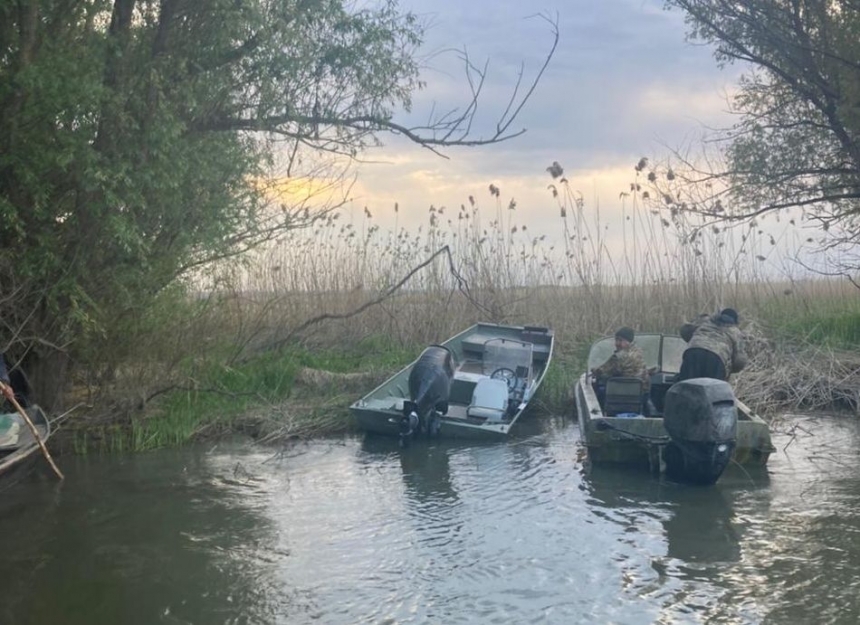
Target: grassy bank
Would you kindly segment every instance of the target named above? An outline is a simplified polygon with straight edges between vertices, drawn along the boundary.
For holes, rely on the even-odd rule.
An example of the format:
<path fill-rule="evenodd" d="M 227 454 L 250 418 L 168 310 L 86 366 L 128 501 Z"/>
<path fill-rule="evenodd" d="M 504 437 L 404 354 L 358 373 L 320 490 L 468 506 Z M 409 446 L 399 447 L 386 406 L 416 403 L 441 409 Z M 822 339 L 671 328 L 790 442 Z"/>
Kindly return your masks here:
<path fill-rule="evenodd" d="M 78 454 L 93 451 L 142 451 L 179 445 L 194 439 L 210 438 L 233 433 L 245 433 L 259 440 L 344 432 L 351 429 L 346 407 L 360 390 L 381 381 L 387 373 L 411 356 L 409 351 L 383 337 L 369 337 L 340 348 L 310 348 L 294 345 L 229 364 L 215 359 L 192 359 L 176 367 L 173 381 L 154 388 L 151 394 L 133 406 L 119 404 L 114 414 L 104 415 L 94 409 L 67 424 L 66 440 Z M 117 389 L 114 393 L 122 396 L 124 391 Z"/>
<path fill-rule="evenodd" d="M 302 340 L 270 351 L 250 352 L 227 363 L 221 360 L 194 357 L 176 368 L 171 384 L 153 385 L 153 395 L 133 406 L 126 405 L 120 419 L 116 413 L 103 420 L 79 419 L 73 438 L 76 451 L 142 451 L 241 432 L 267 442 L 352 431 L 353 426 L 347 406 L 410 361 L 428 344 L 441 341 L 481 318 L 477 311 L 454 318 L 450 313 L 440 319 L 419 316 L 417 307 L 404 319 L 369 312 L 354 320 L 330 321 Z M 836 307 L 832 318 L 820 309 L 797 308 L 789 315 L 785 302 L 780 308 L 770 303 L 761 312 L 742 304 L 752 360 L 748 369 L 732 379 L 740 397 L 768 416 L 790 409 L 857 408 L 860 362 L 849 348 L 860 346 L 843 309 Z M 571 409 L 571 391 L 577 376 L 583 371 L 589 342 L 633 315 L 623 313 L 603 327 L 575 304 L 577 294 L 544 289 L 533 293 L 534 314 L 503 320 L 512 323 L 541 323 L 555 328 L 557 337 L 555 357 L 532 414 L 568 414 Z M 636 329 L 674 332 L 676 325 L 663 318 L 664 312 L 648 321 L 637 320 Z M 449 302 L 449 311 L 470 308 L 455 295 Z M 664 294 L 654 297 L 654 307 L 666 301 Z M 780 316 L 766 317 L 768 310 L 778 310 Z"/>

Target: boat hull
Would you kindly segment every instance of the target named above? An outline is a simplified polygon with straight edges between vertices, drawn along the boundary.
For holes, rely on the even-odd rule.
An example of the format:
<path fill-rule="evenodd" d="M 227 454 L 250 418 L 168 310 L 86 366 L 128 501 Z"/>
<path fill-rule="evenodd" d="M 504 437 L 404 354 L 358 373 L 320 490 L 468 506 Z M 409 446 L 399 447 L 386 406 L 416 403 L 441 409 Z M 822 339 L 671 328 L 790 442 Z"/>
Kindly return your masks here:
<path fill-rule="evenodd" d="M 465 422 L 463 419 L 442 417 L 438 433 L 440 438 L 479 439 L 502 439 L 508 436 L 512 425 L 502 424 L 491 425 L 487 424 Z M 388 436 L 400 436 L 400 415 L 397 411 L 372 409 L 354 408 L 351 411 L 358 427 L 365 431 Z"/>
<path fill-rule="evenodd" d="M 507 437 L 525 410 L 544 378 L 552 356 L 553 334 L 549 329 L 524 326 L 506 326 L 482 323 L 471 327 L 441 344 L 454 353 L 457 364 L 452 381 L 445 414 L 439 415 L 440 426 L 436 436 L 443 438 L 490 440 L 500 440 Z M 400 436 L 404 402 L 410 400 L 409 375 L 415 363 L 413 362 L 349 407 L 358 427 L 363 430 L 389 436 Z M 523 383 L 515 389 L 517 382 L 512 383 L 510 402 L 505 410 L 499 410 L 497 414 L 475 411 L 475 390 L 479 383 L 501 368 L 523 375 L 516 378 Z M 499 346 L 518 346 L 517 350 L 510 350 L 518 359 L 528 353 L 528 361 L 505 361 L 506 349 L 494 349 Z"/>
<path fill-rule="evenodd" d="M 583 374 L 575 388 L 577 418 L 582 439 L 587 448 L 589 461 L 594 463 L 638 466 L 656 471 L 665 470 L 665 462 L 662 457 L 663 447 L 671 441 L 661 418 L 640 417 L 630 418 L 603 416 L 587 375 Z M 737 438 L 730 462 L 747 466 L 765 466 L 774 449 L 767 423 L 748 409 L 744 404 L 738 401 L 739 417 L 737 425 Z"/>
<path fill-rule="evenodd" d="M 29 431 L 24 425 L 21 430 L 22 442 L 17 448 L 0 448 L 0 490 L 6 489 L 25 478 L 33 469 L 41 453 L 41 449 Z M 47 442 L 52 433 L 50 423 L 40 407 L 35 405 L 27 408 L 26 411 L 30 419 L 36 427 L 43 442 Z"/>
<path fill-rule="evenodd" d="M 657 473 L 667 471 L 665 452 L 672 439 L 664 426 L 662 410 L 667 391 L 671 388 L 679 368 L 681 354 L 685 345 L 680 337 L 640 334 L 636 341 L 652 341 L 654 345 L 646 343 L 643 350 L 647 364 L 652 370 L 650 393 L 659 410 L 656 416 L 607 416 L 602 410 L 588 373 L 581 374 L 574 389 L 574 406 L 582 440 L 587 450 L 588 461 L 593 464 L 628 466 Z M 736 442 L 728 463 L 750 467 L 764 467 L 774 449 L 768 424 L 740 401 L 735 399 L 737 410 Z M 606 346 L 599 354 L 600 358 L 605 357 Z M 593 366 L 590 355 L 589 369 Z M 694 476 L 688 476 L 692 482 Z"/>

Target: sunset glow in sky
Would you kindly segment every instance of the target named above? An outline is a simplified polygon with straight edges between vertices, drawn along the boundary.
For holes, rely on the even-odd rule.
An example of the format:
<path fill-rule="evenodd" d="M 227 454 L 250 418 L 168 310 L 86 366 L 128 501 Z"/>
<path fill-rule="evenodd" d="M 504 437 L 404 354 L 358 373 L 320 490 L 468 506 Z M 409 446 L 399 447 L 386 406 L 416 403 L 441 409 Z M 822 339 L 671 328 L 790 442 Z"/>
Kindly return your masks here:
<path fill-rule="evenodd" d="M 543 230 L 552 235 L 559 211 L 547 187 L 551 180 L 545 169 L 554 161 L 560 162 L 571 185 L 593 207 L 599 204 L 603 214 L 620 214 L 619 193 L 628 189 L 639 157 L 666 158 L 671 149 L 689 144 L 708 127 L 723 127 L 731 123 L 727 100 L 738 74 L 738 69 L 719 70 L 708 48 L 687 44 L 682 14 L 664 11 L 661 0 L 557 0 L 529 9 L 520 0 L 403 0 L 402 7 L 418 14 L 429 26 L 422 54 L 429 56 L 423 76 L 429 87 L 417 95 L 413 113 L 399 121 L 422 121 L 435 103 L 446 108 L 468 104 L 469 93 L 461 64 L 454 53 L 432 54 L 443 49 L 466 49 L 476 65 L 490 59 L 489 74 L 479 110 L 475 134 L 487 134 L 506 105 L 522 62 L 527 83 L 534 77 L 552 43 L 551 27 L 534 12 L 558 17 L 560 44 L 546 74 L 513 128 L 527 128 L 526 134 L 504 143 L 478 148 L 446 149 L 447 160 L 407 142 L 388 138 L 385 147 L 366 155 L 375 162 L 360 165 L 351 207 L 357 217 L 367 205 L 380 224 L 393 223 L 394 203 L 400 204 L 399 225 L 425 223 L 429 205 L 457 208 L 473 195 L 482 206 L 495 204 L 487 189 L 491 183 L 499 187 L 504 204 L 514 197 L 521 217 L 534 233 Z"/>

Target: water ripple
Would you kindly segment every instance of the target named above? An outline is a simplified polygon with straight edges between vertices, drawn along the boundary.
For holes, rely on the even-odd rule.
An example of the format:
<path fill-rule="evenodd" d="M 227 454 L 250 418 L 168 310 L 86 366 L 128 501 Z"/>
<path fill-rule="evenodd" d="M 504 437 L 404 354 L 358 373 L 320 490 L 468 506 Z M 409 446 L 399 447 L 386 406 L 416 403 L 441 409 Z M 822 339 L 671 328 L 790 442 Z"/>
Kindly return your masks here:
<path fill-rule="evenodd" d="M 225 446 L 209 451 L 188 450 L 130 458 L 87 458 L 64 464 L 67 480 L 58 491 L 47 480 L 6 492 L 0 503 L 0 581 L 5 589 L 0 622 L 94 624 L 208 623 L 313 624 L 500 623 L 854 623 L 860 610 L 860 474 L 855 457 L 860 428 L 855 421 L 816 419 L 803 423 L 810 436 L 779 439 L 768 472 L 729 471 L 714 488 L 688 488 L 649 475 L 584 468 L 574 427 L 556 424 L 537 436 L 489 445 L 432 442 L 401 451 L 395 441 L 367 438 L 303 443 L 281 453 Z M 51 588 L 50 603 L 31 588 Z"/>

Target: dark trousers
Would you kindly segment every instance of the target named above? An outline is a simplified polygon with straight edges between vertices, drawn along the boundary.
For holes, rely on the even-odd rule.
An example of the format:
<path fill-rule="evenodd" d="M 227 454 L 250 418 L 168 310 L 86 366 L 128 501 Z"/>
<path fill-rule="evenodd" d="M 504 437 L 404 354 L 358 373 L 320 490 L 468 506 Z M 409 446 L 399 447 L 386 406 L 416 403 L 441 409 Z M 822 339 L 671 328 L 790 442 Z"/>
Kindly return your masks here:
<path fill-rule="evenodd" d="M 683 354 L 681 369 L 676 381 L 680 381 L 695 378 L 711 378 L 726 381 L 727 377 L 726 370 L 721 358 L 716 354 L 706 349 L 693 347 L 685 350 Z"/>

